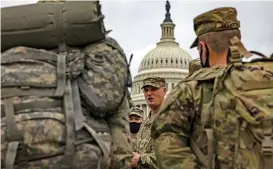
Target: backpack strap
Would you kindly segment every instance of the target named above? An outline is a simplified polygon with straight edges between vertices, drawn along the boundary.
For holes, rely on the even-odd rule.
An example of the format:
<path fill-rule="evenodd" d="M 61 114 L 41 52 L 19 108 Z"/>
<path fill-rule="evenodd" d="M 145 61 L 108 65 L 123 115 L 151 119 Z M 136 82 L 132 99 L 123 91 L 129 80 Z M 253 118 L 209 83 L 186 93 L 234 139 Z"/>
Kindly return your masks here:
<path fill-rule="evenodd" d="M 207 168 L 210 169 L 214 169 L 215 167 L 215 159 L 216 155 L 215 150 L 215 141 L 214 132 L 211 126 L 211 111 L 212 107 L 211 103 L 213 100 L 213 83 L 211 82 L 206 82 L 208 83 L 203 83 L 202 96 L 202 105 L 201 120 L 201 124 L 202 124 L 207 137 L 208 143 L 208 157 Z"/>
<path fill-rule="evenodd" d="M 107 164 L 109 160 L 109 155 L 111 150 L 110 149 L 110 145 L 107 144 L 104 140 L 108 138 L 110 135 L 109 133 L 105 132 L 97 132 L 89 125 L 85 122 L 84 121 L 84 126 L 85 128 L 95 140 L 97 144 L 98 144 L 102 151 L 103 155 L 99 161 L 98 169 L 102 168 L 106 168 Z"/>
<path fill-rule="evenodd" d="M 230 39 L 230 42 L 232 46 L 237 46 L 240 54 L 244 55 L 245 57 L 249 57 L 253 55 L 249 52 L 247 50 L 244 46 L 243 44 L 237 36 L 234 36 L 234 37 Z"/>
<path fill-rule="evenodd" d="M 201 116 L 201 123 L 206 134 L 208 142 L 208 156 L 206 160 L 205 155 L 200 149 L 196 143 L 191 137 L 190 141 L 190 145 L 193 151 L 201 163 L 209 169 L 214 169 L 215 167 L 215 160 L 216 156 L 215 149 L 215 143 L 214 132 L 212 128 L 211 127 L 211 103 L 213 95 L 212 96 L 213 83 L 211 82 L 205 82 L 207 83 L 202 83 L 202 90 L 200 114 Z"/>
<path fill-rule="evenodd" d="M 60 54 L 58 54 L 57 59 L 57 81 L 56 86 L 48 85 L 38 85 L 34 83 L 26 84 L 21 83 L 13 84 L 4 84 L 2 83 L 3 86 L 8 87 L 15 87 L 17 86 L 21 88 L 5 88 L 1 89 L 2 94 L 1 98 L 9 97 L 22 96 L 27 96 L 31 95 L 38 96 L 63 96 L 64 91 L 66 83 L 66 63 L 67 55 L 66 48 L 65 44 L 59 46 L 59 48 Z M 27 59 L 42 60 L 42 61 L 47 60 L 56 61 L 55 55 L 44 55 L 40 56 L 32 55 L 26 56 L 24 55 L 23 59 Z M 13 62 L 20 60 L 21 55 L 19 54 L 20 55 L 15 55 L 15 57 L 4 57 L 4 63 Z"/>
<path fill-rule="evenodd" d="M 60 165 L 61 165 L 60 169 L 71 169 L 75 168 L 75 143 L 76 136 L 75 135 L 75 128 L 74 109 L 71 83 L 70 80 L 67 80 L 66 85 L 64 92 L 64 102 L 65 122 L 65 131 L 66 139 L 65 150 L 63 158 Z"/>
<path fill-rule="evenodd" d="M 72 97 L 74 109 L 75 128 L 76 131 L 80 130 L 83 126 L 83 124 L 86 119 L 86 118 L 83 114 L 81 102 L 80 98 L 79 89 L 78 85 L 77 80 L 73 80 L 71 86 L 72 84 L 72 96 L 74 97 Z"/>
<path fill-rule="evenodd" d="M 16 125 L 14 113 L 14 108 L 12 102 L 10 98 L 5 98 L 4 100 L 4 104 L 5 114 L 7 122 L 7 129 L 8 139 L 9 141 L 6 155 L 5 160 L 5 168 L 8 169 L 13 169 L 14 167 L 15 160 L 17 155 L 17 151 L 20 149 L 23 154 L 20 154 L 20 156 L 23 156 L 25 164 L 27 164 L 27 156 L 25 147 L 23 145 L 23 140 L 22 136 L 19 131 Z"/>
<path fill-rule="evenodd" d="M 273 164 L 273 130 L 272 128 L 273 124 L 272 119 L 268 118 L 269 119 L 265 119 L 262 121 L 263 133 L 262 145 L 261 152 L 263 154 L 265 165 L 265 169 L 267 169 L 272 168 Z"/>
<path fill-rule="evenodd" d="M 190 146 L 194 153 L 197 157 L 199 161 L 200 161 L 203 166 L 207 166 L 208 162 L 208 160 L 209 159 L 205 158 L 205 155 L 200 149 L 196 143 L 191 137 L 190 139 Z"/>
<path fill-rule="evenodd" d="M 65 87 L 66 79 L 66 59 L 67 53 L 66 51 L 62 51 L 59 55 L 57 59 L 57 88 L 55 92 L 56 97 L 57 96 L 59 96 L 63 95 Z"/>

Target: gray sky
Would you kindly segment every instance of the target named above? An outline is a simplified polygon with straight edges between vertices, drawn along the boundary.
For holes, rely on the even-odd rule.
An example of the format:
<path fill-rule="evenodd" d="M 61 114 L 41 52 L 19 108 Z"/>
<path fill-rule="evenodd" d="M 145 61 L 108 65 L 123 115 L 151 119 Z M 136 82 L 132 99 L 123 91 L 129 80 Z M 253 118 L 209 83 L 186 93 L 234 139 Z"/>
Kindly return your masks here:
<path fill-rule="evenodd" d="M 189 47 L 195 38 L 195 35 L 193 29 L 193 18 L 199 14 L 217 7 L 222 7 L 226 6 L 235 7 L 238 12 L 238 18 L 241 22 L 242 40 L 248 49 L 259 51 L 267 55 L 273 54 L 273 1 L 192 1 L 181 1 L 170 0 L 171 6 L 171 18 L 176 25 L 175 32 L 176 41 L 179 42 L 181 48 L 185 50 L 195 59 L 198 55 L 197 49 L 189 49 Z M 134 53 L 131 70 L 134 77 L 137 73 L 138 67 L 142 59 L 148 51 L 154 48 L 156 43 L 159 41 L 161 34 L 161 30 L 160 25 L 164 19 L 165 15 L 165 1 L 147 1 L 142 0 L 135 1 L 121 0 L 117 1 L 111 0 L 102 0 L 102 9 L 105 16 L 105 20 L 106 28 L 114 30 L 109 34 L 116 39 L 124 49 L 128 57 L 129 57 L 131 53 Z M 37 0 L 1 0 L 1 7 L 38 2 Z"/>

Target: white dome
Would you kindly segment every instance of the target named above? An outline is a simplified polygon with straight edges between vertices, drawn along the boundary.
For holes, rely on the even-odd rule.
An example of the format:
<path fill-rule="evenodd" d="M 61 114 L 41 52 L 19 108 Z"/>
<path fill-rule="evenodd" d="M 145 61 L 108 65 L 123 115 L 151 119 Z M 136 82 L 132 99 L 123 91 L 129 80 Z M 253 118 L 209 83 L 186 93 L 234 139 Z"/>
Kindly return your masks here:
<path fill-rule="evenodd" d="M 157 47 L 153 49 L 149 52 L 147 54 L 143 59 L 140 64 L 138 72 L 149 69 L 166 68 L 188 69 L 188 65 L 190 60 L 192 60 L 191 56 L 184 50 L 180 48 L 178 43 L 174 42 L 158 42 Z"/>
<path fill-rule="evenodd" d="M 161 25 L 162 33 L 161 37 L 160 42 L 158 42 L 156 47 L 146 54 L 142 60 L 139 66 L 138 74 L 134 78 L 131 92 L 132 100 L 134 105 L 140 107 L 144 112 L 144 118 L 148 116 L 149 111 L 149 107 L 148 107 L 144 98 L 143 92 L 141 88 L 143 84 L 143 80 L 148 77 L 157 76 L 165 78 L 166 84 L 167 94 L 182 80 L 188 75 L 188 68 L 189 62 L 193 59 L 186 51 L 179 47 L 179 44 L 175 40 L 174 31 L 175 25 L 172 20 L 170 16 L 170 3 L 167 1 L 165 6 L 166 10 L 165 19 Z"/>

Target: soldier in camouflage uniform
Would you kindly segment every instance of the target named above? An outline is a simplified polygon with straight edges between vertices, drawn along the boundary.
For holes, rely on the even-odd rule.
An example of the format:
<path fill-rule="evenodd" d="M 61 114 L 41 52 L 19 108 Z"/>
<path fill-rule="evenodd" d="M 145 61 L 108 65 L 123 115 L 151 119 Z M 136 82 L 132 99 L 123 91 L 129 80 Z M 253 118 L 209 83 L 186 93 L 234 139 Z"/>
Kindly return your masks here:
<path fill-rule="evenodd" d="M 151 77 L 143 80 L 143 84 L 142 88 L 144 92 L 144 96 L 148 106 L 149 106 L 151 110 L 149 114 L 147 119 L 142 123 L 140 130 L 137 136 L 137 151 L 134 156 L 132 160 L 132 167 L 138 167 L 144 169 L 152 169 L 157 168 L 156 164 L 156 160 L 154 150 L 154 141 L 151 137 L 151 125 L 159 111 L 160 108 L 164 100 L 164 97 L 166 93 L 166 86 L 165 88 L 166 83 L 164 78 L 158 77 Z"/>
<path fill-rule="evenodd" d="M 218 8 L 197 16 L 194 20 L 194 29 L 198 37 L 191 47 L 198 46 L 202 67 L 206 67 L 195 72 L 179 83 L 170 93 L 165 100 L 158 115 L 152 125 L 151 133 L 152 137 L 155 141 L 155 150 L 158 168 L 163 169 L 197 169 L 195 168 L 218 169 L 267 169 L 272 168 L 272 155 L 273 151 L 272 134 L 272 123 L 273 109 L 269 106 L 272 102 L 273 95 L 272 60 L 265 58 L 267 62 L 259 60 L 265 56 L 259 56 L 247 51 L 240 41 L 240 23 L 237 19 L 237 11 L 233 8 Z M 253 64 L 250 62 L 257 61 Z"/>
<path fill-rule="evenodd" d="M 136 152 L 136 144 L 137 134 L 139 130 L 143 120 L 143 116 L 144 112 L 139 108 L 137 107 L 133 107 L 130 112 L 129 114 L 130 126 L 131 139 L 132 143 L 133 151 Z"/>
<path fill-rule="evenodd" d="M 128 168 L 133 152 L 130 144 L 128 114 L 130 112 L 127 86 L 131 83 L 128 64 L 123 50 L 114 39 L 107 37 L 103 40 L 80 47 L 73 47 L 66 46 L 65 52 L 60 55 L 57 49 L 48 50 L 21 46 L 2 51 L 1 56 L 1 162 L 6 169 L 54 168 L 67 169 L 115 169 Z"/>
<path fill-rule="evenodd" d="M 192 60 L 189 62 L 189 75 L 202 68 L 201 63 L 199 58 Z"/>

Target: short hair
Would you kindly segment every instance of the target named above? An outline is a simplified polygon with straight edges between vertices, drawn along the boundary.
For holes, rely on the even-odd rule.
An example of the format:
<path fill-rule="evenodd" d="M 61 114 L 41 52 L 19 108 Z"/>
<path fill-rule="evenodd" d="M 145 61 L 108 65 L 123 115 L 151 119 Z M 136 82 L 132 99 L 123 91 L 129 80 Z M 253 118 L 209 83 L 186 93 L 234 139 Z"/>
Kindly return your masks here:
<path fill-rule="evenodd" d="M 241 39 L 241 35 L 240 30 L 236 29 L 230 29 L 232 30 L 228 30 L 216 32 L 211 32 L 200 35 L 198 38 L 199 41 L 202 41 L 209 45 L 211 49 L 217 53 L 222 53 L 226 51 L 231 46 L 230 39 L 236 36 L 240 39 Z"/>

